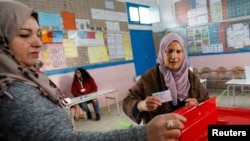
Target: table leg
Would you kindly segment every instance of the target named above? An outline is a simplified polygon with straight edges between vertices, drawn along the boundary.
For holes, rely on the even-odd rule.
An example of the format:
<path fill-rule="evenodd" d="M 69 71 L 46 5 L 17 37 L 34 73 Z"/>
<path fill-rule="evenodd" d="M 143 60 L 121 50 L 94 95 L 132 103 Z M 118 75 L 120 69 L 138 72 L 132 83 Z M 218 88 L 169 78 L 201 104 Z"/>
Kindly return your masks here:
<path fill-rule="evenodd" d="M 108 97 L 106 96 L 105 95 L 106 102 L 108 106 L 108 110 L 109 114 L 111 113 L 110 110 L 110 106 L 108 101 Z"/>
<path fill-rule="evenodd" d="M 230 107 L 230 100 L 229 95 L 230 85 L 228 85 L 227 88 L 227 96 L 228 104 Z"/>
<path fill-rule="evenodd" d="M 120 115 L 119 104 L 118 103 L 117 96 L 117 92 L 115 92 L 115 99 L 117 107 L 118 115 Z"/>
<path fill-rule="evenodd" d="M 233 106 L 235 106 L 235 86 L 233 86 Z"/>

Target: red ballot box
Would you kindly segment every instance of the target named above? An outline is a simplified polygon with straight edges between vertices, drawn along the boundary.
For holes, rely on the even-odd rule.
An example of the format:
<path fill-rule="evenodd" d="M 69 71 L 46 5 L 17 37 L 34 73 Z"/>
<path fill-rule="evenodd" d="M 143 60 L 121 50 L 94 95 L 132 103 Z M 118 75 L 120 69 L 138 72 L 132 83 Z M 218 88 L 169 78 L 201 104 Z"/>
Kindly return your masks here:
<path fill-rule="evenodd" d="M 216 107 L 216 97 L 213 97 L 200 104 L 197 106 L 186 106 L 174 112 L 184 115 L 187 119 L 187 122 L 184 123 L 185 128 L 183 129 L 182 134 L 178 141 L 207 141 L 208 139 L 208 125 L 241 125 L 239 124 L 246 125 L 250 125 L 250 109 L 233 108 L 225 107 Z"/>

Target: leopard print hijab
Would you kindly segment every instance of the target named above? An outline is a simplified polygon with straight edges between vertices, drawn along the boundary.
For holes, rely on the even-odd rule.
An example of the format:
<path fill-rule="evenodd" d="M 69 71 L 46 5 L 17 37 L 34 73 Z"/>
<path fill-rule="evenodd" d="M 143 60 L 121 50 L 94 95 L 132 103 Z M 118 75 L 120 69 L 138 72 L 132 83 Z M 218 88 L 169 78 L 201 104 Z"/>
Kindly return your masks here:
<path fill-rule="evenodd" d="M 25 5 L 11 0 L 0 0 L 0 61 L 0 100 L 3 96 L 7 96 L 11 100 L 15 99 L 12 94 L 7 92 L 8 85 L 14 81 L 18 81 L 32 85 L 38 88 L 43 96 L 47 97 L 53 102 L 63 107 L 65 105 L 65 101 L 63 100 L 61 91 L 55 85 L 43 72 L 39 71 L 40 62 L 36 65 L 28 67 L 24 67 L 19 64 L 15 61 L 14 56 L 12 52 L 9 47 L 9 43 L 13 40 L 22 25 L 29 16 L 33 16 L 38 22 L 38 14 L 34 11 Z"/>

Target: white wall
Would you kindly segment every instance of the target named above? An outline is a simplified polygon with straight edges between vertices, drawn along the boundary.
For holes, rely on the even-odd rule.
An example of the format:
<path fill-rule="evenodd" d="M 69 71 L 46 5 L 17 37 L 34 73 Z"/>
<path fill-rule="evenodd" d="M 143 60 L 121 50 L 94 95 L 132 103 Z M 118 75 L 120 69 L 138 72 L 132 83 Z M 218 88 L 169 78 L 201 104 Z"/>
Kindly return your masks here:
<path fill-rule="evenodd" d="M 174 6 L 174 1 L 176 0 L 158 0 L 159 8 L 161 20 L 161 25 L 163 25 L 158 27 L 160 28 L 156 29 L 155 27 L 154 32 L 162 31 L 166 29 L 167 28 L 175 28 L 176 26 L 176 20 Z"/>
<path fill-rule="evenodd" d="M 196 67 L 199 71 L 204 67 L 209 67 L 214 70 L 219 67 L 222 66 L 223 66 L 229 70 L 233 68 L 233 67 L 240 66 L 244 68 L 244 66 L 250 66 L 250 53 L 236 53 L 234 54 L 223 54 L 217 55 L 199 56 L 192 56 L 188 59 L 190 59 L 190 64 L 192 67 Z"/>

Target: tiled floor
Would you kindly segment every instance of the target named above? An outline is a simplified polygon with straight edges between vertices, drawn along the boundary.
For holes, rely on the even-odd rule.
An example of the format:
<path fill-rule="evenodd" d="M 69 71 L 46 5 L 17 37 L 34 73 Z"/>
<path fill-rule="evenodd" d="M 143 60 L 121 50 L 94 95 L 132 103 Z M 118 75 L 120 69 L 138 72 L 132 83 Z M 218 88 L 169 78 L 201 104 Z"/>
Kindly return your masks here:
<path fill-rule="evenodd" d="M 123 128 L 116 123 L 119 121 L 123 121 L 127 123 L 132 124 L 135 126 L 137 125 L 131 120 L 123 113 L 122 106 L 122 102 L 120 102 L 120 114 L 119 116 L 116 107 L 116 105 L 112 105 L 111 108 L 111 112 L 109 115 L 108 111 L 109 110 L 105 107 L 101 109 L 101 120 L 99 121 L 89 120 L 85 120 L 81 118 L 77 121 L 75 121 L 76 128 L 75 129 L 79 131 L 107 131 L 115 129 L 119 129 Z M 233 104 L 233 97 L 231 96 L 229 97 L 231 101 L 230 106 L 228 103 L 227 92 L 224 92 L 224 90 L 209 90 L 210 96 L 216 96 L 217 100 L 217 106 L 224 107 L 230 107 L 249 108 L 250 111 L 250 91 L 246 92 L 242 92 L 238 91 L 236 93 L 235 102 L 236 106 L 232 106 Z"/>

